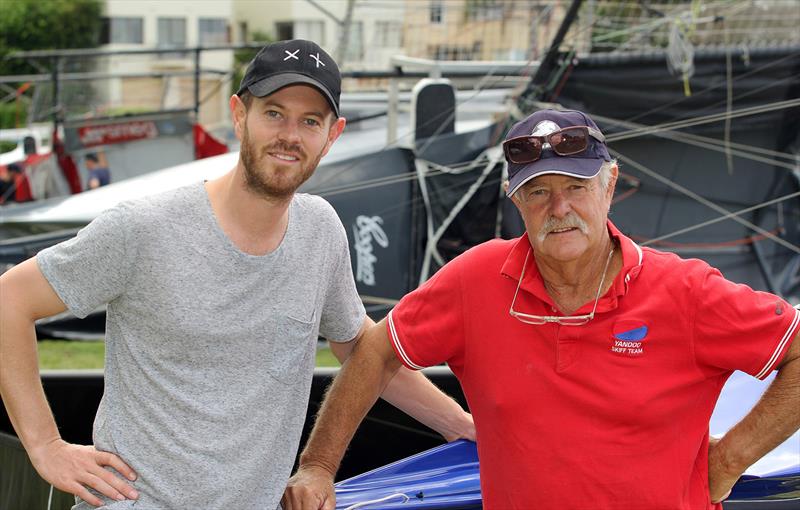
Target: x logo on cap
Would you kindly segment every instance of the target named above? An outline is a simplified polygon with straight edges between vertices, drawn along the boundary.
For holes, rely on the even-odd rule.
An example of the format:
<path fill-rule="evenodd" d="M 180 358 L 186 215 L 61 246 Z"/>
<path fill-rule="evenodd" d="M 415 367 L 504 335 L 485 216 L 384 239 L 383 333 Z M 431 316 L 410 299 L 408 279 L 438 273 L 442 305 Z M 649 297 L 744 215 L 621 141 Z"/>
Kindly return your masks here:
<path fill-rule="evenodd" d="M 317 55 L 311 54 L 309 54 L 309 56 L 316 60 L 316 65 L 317 69 L 321 64 L 324 68 L 325 65 L 324 62 L 321 61 L 319 55 L 319 53 L 315 54 Z"/>
<path fill-rule="evenodd" d="M 296 55 L 298 54 L 300 50 L 299 49 L 292 52 L 288 50 L 284 50 L 287 55 L 283 60 L 286 61 L 290 59 L 300 60 L 298 59 L 300 58 Z"/>

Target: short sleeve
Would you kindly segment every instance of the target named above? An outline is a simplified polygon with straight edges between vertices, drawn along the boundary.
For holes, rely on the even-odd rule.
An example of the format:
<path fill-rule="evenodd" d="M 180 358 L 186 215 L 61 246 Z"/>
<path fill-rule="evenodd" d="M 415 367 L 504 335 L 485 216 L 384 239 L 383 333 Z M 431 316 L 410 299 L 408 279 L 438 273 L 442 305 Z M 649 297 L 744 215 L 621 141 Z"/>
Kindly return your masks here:
<path fill-rule="evenodd" d="M 418 369 L 443 363 L 460 364 L 463 357 L 464 343 L 463 308 L 460 274 L 463 259 L 457 258 L 443 267 L 430 279 L 414 291 L 404 297 L 387 317 L 387 328 L 395 353 L 403 364 L 410 369 Z"/>
<path fill-rule="evenodd" d="M 331 267 L 324 299 L 320 324 L 320 335 L 328 340 L 336 342 L 346 342 L 352 340 L 358 333 L 363 323 L 366 314 L 356 288 L 351 266 L 349 250 L 344 228 L 337 219 L 337 233 L 341 234 L 333 241 Z"/>
<path fill-rule="evenodd" d="M 122 293 L 126 285 L 134 255 L 128 245 L 126 237 L 128 210 L 125 206 L 118 206 L 103 213 L 88 225 L 79 231 L 76 237 L 37 253 L 37 262 L 41 271 L 62 301 L 75 316 L 83 318 L 100 306 L 109 303 Z"/>
<path fill-rule="evenodd" d="M 741 370 L 760 379 L 765 379 L 780 362 L 798 331 L 800 320 L 800 312 L 780 297 L 766 292 L 756 291 L 745 285 L 737 284 L 725 279 L 716 269 L 710 268 L 697 292 L 697 304 L 695 312 L 695 352 L 699 366 L 706 369 Z"/>

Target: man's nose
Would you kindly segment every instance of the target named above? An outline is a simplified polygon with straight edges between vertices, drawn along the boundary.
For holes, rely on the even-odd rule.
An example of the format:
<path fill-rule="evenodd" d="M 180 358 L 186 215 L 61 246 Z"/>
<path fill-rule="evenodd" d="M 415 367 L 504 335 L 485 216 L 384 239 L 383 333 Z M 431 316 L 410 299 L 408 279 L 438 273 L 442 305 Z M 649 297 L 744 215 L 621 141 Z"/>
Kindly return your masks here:
<path fill-rule="evenodd" d="M 552 194 L 550 208 L 553 216 L 561 218 L 565 216 L 572 211 L 571 204 L 569 200 L 563 192 L 559 191 Z"/>
<path fill-rule="evenodd" d="M 279 132 L 279 139 L 290 145 L 298 145 L 301 140 L 300 133 L 298 125 L 294 122 L 285 122 L 283 127 Z"/>

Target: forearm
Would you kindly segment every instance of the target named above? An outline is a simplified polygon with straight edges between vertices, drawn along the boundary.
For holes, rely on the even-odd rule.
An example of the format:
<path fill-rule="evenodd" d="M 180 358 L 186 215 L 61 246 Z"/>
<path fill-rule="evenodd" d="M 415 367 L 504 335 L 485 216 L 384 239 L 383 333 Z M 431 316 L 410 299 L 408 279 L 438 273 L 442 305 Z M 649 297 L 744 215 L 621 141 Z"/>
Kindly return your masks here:
<path fill-rule="evenodd" d="M 474 440 L 474 425 L 470 415 L 464 411 L 458 403 L 445 394 L 420 372 L 401 367 L 381 395 L 383 399 L 439 433 L 449 441 L 464 437 Z M 358 340 L 344 343 L 331 343 L 329 347 L 342 364 L 347 359 Z M 367 316 L 359 335 L 384 332 L 386 326 L 384 321 L 377 325 Z"/>
<path fill-rule="evenodd" d="M 330 387 L 320 410 L 313 430 L 300 459 L 301 467 L 314 466 L 322 468 L 334 476 L 338 468 L 345 450 L 361 421 L 401 365 L 392 357 L 383 356 L 364 342 L 359 342 Z"/>
<path fill-rule="evenodd" d="M 29 455 L 33 454 L 37 448 L 55 440 L 60 439 L 60 435 L 47 402 L 42 386 L 38 367 L 37 344 L 33 322 L 18 315 L 14 316 L 15 308 L 8 299 L 4 299 L 0 317 L 0 393 L 12 424 Z"/>
<path fill-rule="evenodd" d="M 800 428 L 800 390 L 800 358 L 791 360 L 782 366 L 773 382 L 753 409 L 720 440 L 721 461 L 730 472 L 742 473 L 751 465 L 784 441 Z"/>
<path fill-rule="evenodd" d="M 469 416 L 456 401 L 444 393 L 420 372 L 413 371 L 404 367 L 399 369 L 380 396 L 385 400 L 439 433 L 449 441 L 465 436 L 467 430 L 472 429 L 472 421 Z"/>

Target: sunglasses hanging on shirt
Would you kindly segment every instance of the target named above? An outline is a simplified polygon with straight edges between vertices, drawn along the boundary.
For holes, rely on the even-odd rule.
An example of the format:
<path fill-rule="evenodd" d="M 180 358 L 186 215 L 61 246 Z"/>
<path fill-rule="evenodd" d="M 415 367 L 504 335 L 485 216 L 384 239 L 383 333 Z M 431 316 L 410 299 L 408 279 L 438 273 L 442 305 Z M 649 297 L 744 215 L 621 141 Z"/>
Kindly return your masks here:
<path fill-rule="evenodd" d="M 587 126 L 575 126 L 562 129 L 546 135 L 529 135 L 512 138 L 503 142 L 503 149 L 508 163 L 521 164 L 533 162 L 540 159 L 543 149 L 550 147 L 557 155 L 568 156 L 584 152 L 589 146 L 589 136 L 593 137 L 601 142 L 605 141 L 604 135 L 599 131 Z"/>

